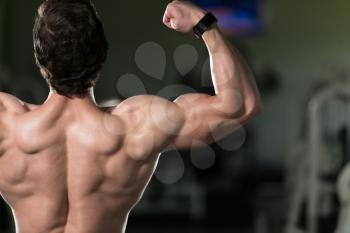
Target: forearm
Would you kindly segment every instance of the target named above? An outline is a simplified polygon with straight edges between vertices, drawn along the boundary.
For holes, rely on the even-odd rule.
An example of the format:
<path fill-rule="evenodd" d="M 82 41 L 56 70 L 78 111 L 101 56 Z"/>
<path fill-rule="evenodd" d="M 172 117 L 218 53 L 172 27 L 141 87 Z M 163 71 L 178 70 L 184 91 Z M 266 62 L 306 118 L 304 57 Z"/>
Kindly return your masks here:
<path fill-rule="evenodd" d="M 260 107 L 260 98 L 253 74 L 248 65 L 238 52 L 225 38 L 218 27 L 214 26 L 208 31 L 203 34 L 203 39 L 208 49 L 211 61 L 211 65 L 212 77 L 216 94 L 215 99 L 215 104 L 217 109 L 224 113 L 234 117 L 244 114 L 249 114 L 253 111 L 257 111 Z"/>
<path fill-rule="evenodd" d="M 216 95 L 214 96 L 203 94 L 192 94 L 182 95 L 174 101 L 173 112 L 180 113 L 182 120 L 171 120 L 171 123 L 177 122 L 180 126 L 178 132 L 174 138 L 174 145 L 179 149 L 190 149 L 199 144 L 209 144 L 222 138 L 237 129 L 238 123 L 243 124 L 245 123 L 259 112 L 260 108 L 260 100 L 259 95 L 253 75 L 249 67 L 244 60 L 234 48 L 227 42 L 217 26 L 214 26 L 203 34 L 203 39 L 208 48 L 211 60 L 212 77 L 215 89 Z M 175 0 L 168 4 L 163 20 L 164 24 L 171 29 L 181 32 L 187 33 L 191 33 L 195 27 L 206 14 L 205 10 L 200 8 L 189 1 Z M 169 122 L 159 129 L 169 127 Z"/>

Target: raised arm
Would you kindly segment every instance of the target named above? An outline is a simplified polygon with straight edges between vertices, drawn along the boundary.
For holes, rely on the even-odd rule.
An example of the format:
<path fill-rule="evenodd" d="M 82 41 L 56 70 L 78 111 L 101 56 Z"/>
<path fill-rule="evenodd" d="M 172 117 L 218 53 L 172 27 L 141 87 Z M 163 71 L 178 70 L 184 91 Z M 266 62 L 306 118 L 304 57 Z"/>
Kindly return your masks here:
<path fill-rule="evenodd" d="M 185 118 L 184 124 L 178 135 L 175 139 L 174 144 L 180 149 L 189 149 L 197 141 L 204 143 L 211 143 L 221 138 L 234 131 L 238 124 L 243 124 L 260 112 L 261 106 L 259 93 L 251 70 L 235 48 L 225 39 L 219 28 L 215 25 L 208 31 L 204 33 L 203 38 L 209 52 L 211 64 L 212 77 L 216 95 L 212 96 L 201 94 L 190 94 L 179 97 L 175 102 L 184 114 Z M 185 33 L 190 32 L 195 25 L 203 18 L 206 12 L 198 7 L 186 1 L 173 1 L 167 8 L 164 18 L 164 22 L 169 28 Z"/>
<path fill-rule="evenodd" d="M 178 149 L 188 149 L 205 144 L 210 144 L 234 131 L 239 125 L 245 123 L 260 112 L 261 107 L 259 94 L 251 70 L 237 51 L 227 42 L 217 26 L 214 26 L 202 36 L 208 48 L 211 60 L 212 77 L 216 95 L 212 96 L 204 94 L 189 94 L 181 96 L 173 102 L 154 96 L 139 96 L 131 98 L 121 103 L 116 110 L 116 114 L 121 115 L 128 126 L 126 142 L 130 153 L 137 159 L 142 159 L 153 153 L 164 151 L 174 146 Z M 204 17 L 205 11 L 187 1 L 174 1 L 168 5 L 164 18 L 164 24 L 170 28 L 185 33 L 191 32 L 193 27 Z"/>

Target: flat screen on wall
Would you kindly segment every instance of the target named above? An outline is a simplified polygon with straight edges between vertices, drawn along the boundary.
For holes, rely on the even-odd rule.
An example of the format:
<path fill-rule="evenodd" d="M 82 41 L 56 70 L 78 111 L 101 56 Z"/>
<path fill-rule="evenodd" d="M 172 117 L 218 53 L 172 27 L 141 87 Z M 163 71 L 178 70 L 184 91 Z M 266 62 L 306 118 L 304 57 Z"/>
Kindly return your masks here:
<path fill-rule="evenodd" d="M 263 32 L 265 27 L 264 21 L 262 16 L 263 0 L 192 0 L 197 4 L 205 9 L 214 13 L 219 20 L 219 24 L 222 29 L 227 33 L 231 35 L 238 36 L 251 36 L 257 35 Z"/>

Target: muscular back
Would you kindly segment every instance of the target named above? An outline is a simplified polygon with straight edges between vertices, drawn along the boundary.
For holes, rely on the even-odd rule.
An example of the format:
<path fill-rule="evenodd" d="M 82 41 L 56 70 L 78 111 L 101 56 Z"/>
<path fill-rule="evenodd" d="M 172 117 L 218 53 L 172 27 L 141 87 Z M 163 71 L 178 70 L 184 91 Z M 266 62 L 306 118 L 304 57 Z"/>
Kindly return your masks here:
<path fill-rule="evenodd" d="M 167 138 L 146 129 L 150 126 L 140 116 L 143 114 L 134 114 L 137 110 L 137 104 L 130 103 L 115 109 L 100 109 L 92 104 L 71 103 L 73 101 L 56 99 L 37 107 L 29 107 L 10 96 L 2 96 L 2 103 L 7 103 L 7 107 L 2 104 L 1 121 L 1 132 L 0 187 L 3 196 L 13 209 L 17 222 L 17 227 L 20 233 L 98 233 L 123 232 L 130 211 L 140 198 L 154 171 L 160 149 L 166 144 Z M 146 128 L 136 134 L 135 129 Z M 146 140 L 146 137 L 158 140 Z M 132 127 L 128 124 L 132 121 Z"/>

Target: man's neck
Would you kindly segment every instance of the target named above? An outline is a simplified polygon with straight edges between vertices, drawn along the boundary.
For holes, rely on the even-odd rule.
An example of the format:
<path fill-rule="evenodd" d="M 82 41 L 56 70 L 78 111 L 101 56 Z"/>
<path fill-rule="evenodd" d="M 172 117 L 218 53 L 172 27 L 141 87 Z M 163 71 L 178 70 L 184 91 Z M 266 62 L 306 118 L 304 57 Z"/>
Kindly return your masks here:
<path fill-rule="evenodd" d="M 45 102 L 46 103 L 50 103 L 54 102 L 59 103 L 75 103 L 81 105 L 97 105 L 95 100 L 93 87 L 87 90 L 85 95 L 83 96 L 77 96 L 67 97 L 59 94 L 54 90 L 51 89 L 49 94 Z"/>

